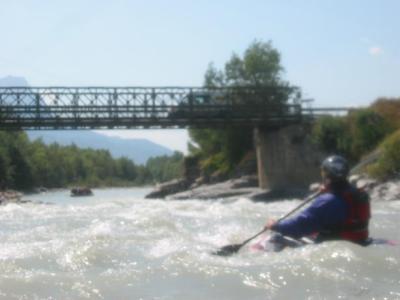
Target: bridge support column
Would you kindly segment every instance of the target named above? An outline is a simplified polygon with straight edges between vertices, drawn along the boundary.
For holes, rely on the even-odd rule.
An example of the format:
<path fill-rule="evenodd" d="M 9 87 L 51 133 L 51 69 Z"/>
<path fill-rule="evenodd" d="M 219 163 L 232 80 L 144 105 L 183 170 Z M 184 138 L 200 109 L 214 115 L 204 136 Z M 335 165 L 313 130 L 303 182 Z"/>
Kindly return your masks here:
<path fill-rule="evenodd" d="M 308 188 L 309 184 L 320 181 L 320 163 L 324 156 L 311 142 L 308 132 L 303 126 L 298 125 L 295 125 L 275 130 L 259 128 L 255 128 L 255 142 L 256 146 L 259 187 L 264 189 L 275 190 L 297 189 Z"/>

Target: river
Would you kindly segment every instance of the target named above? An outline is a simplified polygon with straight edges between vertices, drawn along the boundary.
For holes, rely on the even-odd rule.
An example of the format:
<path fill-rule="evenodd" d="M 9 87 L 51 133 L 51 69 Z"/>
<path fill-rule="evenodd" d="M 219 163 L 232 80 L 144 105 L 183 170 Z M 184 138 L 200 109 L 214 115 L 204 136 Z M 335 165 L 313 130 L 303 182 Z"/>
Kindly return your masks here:
<path fill-rule="evenodd" d="M 23 197 L 38 203 L 0 205 L 0 299 L 223 299 L 400 299 L 400 246 L 376 245 L 365 248 L 345 242 L 328 242 L 296 249 L 286 249 L 279 253 L 252 252 L 246 247 L 237 254 L 229 257 L 214 256 L 209 253 L 223 245 L 241 242 L 260 230 L 268 218 L 279 217 L 299 204 L 297 200 L 266 203 L 255 203 L 246 199 L 207 201 L 192 200 L 182 201 L 147 200 L 143 197 L 151 189 L 141 188 L 94 190 L 93 197 L 71 198 L 66 190 L 35 195 L 30 195 Z M 374 202 L 371 236 L 400 240 L 399 225 L 400 201 L 387 202 Z"/>

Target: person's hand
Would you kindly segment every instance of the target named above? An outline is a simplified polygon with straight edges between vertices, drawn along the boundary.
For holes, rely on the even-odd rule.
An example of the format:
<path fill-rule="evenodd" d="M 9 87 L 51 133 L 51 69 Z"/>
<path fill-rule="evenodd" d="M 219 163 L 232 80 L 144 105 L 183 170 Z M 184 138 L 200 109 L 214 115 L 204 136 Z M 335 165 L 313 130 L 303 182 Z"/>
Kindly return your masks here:
<path fill-rule="evenodd" d="M 310 192 L 315 193 L 323 193 L 327 191 L 327 186 L 323 183 L 314 183 L 312 184 L 311 184 L 309 188 Z"/>
<path fill-rule="evenodd" d="M 325 184 L 321 184 L 319 189 L 318 192 L 321 193 L 326 193 L 328 190 L 329 189 L 327 185 Z"/>
<path fill-rule="evenodd" d="M 311 193 L 315 193 L 320 191 L 322 186 L 322 184 L 320 183 L 314 183 L 309 186 L 309 190 Z"/>
<path fill-rule="evenodd" d="M 270 219 L 272 220 L 268 220 L 264 227 L 264 229 L 269 230 L 271 230 L 276 223 L 276 220 L 274 219 Z"/>

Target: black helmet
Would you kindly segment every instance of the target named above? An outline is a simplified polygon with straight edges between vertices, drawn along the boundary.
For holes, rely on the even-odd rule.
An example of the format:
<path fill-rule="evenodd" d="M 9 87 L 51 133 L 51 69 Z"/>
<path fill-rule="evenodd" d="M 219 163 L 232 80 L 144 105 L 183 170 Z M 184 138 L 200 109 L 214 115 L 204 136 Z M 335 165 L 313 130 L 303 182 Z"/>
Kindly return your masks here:
<path fill-rule="evenodd" d="M 342 180 L 346 179 L 349 173 L 349 166 L 347 160 L 341 156 L 337 155 L 334 155 L 327 158 L 322 162 L 321 169 L 326 173 L 327 177 L 333 180 Z"/>

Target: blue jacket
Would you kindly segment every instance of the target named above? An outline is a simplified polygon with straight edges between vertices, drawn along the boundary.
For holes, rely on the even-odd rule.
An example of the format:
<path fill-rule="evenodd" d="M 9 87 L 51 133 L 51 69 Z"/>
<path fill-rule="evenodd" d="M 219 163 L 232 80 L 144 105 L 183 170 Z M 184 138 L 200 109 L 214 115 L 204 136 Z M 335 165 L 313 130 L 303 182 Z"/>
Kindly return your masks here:
<path fill-rule="evenodd" d="M 296 216 L 292 218 L 280 221 L 271 228 L 273 230 L 287 236 L 295 238 L 300 238 L 314 233 L 319 232 L 325 228 L 328 228 L 342 223 L 346 220 L 348 208 L 346 202 L 338 196 L 328 192 L 321 195 L 315 199 L 311 205 Z"/>

